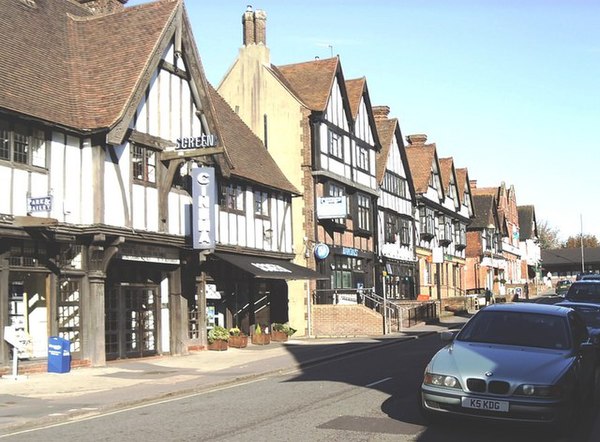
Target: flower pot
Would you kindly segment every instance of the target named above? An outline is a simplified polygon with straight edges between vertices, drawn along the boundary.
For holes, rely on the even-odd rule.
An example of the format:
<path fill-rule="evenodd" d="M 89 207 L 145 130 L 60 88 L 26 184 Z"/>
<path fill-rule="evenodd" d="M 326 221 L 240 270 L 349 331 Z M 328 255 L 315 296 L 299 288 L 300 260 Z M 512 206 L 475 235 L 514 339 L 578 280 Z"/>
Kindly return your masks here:
<path fill-rule="evenodd" d="M 223 351 L 228 350 L 228 341 L 222 340 L 216 340 L 211 343 L 208 343 L 208 347 L 207 345 L 208 350 L 219 351 Z"/>
<path fill-rule="evenodd" d="M 230 347 L 239 348 L 243 348 L 247 347 L 248 341 L 248 336 L 244 335 L 234 335 L 229 337 L 229 345 Z"/>
<path fill-rule="evenodd" d="M 260 334 L 254 334 L 251 336 L 251 340 L 252 344 L 257 345 L 266 345 L 270 343 L 271 339 L 271 334 L 262 333 Z"/>
<path fill-rule="evenodd" d="M 271 333 L 271 340 L 275 342 L 284 342 L 288 340 L 288 334 L 282 331 L 277 331 L 273 330 Z"/>

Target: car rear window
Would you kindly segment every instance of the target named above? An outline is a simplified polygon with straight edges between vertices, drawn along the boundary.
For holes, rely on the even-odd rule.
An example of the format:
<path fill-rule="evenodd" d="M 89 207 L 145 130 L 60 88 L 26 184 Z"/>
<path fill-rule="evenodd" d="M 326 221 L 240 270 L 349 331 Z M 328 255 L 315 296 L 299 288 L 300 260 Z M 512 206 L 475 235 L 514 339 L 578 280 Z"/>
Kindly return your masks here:
<path fill-rule="evenodd" d="M 566 349 L 570 347 L 570 335 L 567 321 L 564 317 L 544 314 L 519 312 L 495 311 L 482 310 L 467 323 L 457 337 L 459 341 L 487 343 L 555 349 Z"/>
<path fill-rule="evenodd" d="M 569 289 L 565 297 L 566 299 L 576 301 L 582 301 L 600 303 L 600 282 L 589 282 L 577 282 L 572 284 Z"/>

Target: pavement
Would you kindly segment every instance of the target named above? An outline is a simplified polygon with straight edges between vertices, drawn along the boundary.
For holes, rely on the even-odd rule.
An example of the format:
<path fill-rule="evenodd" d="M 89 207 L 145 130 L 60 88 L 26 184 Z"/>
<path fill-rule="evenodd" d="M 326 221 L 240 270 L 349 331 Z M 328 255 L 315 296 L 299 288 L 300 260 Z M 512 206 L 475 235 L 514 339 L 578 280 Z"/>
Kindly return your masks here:
<path fill-rule="evenodd" d="M 414 339 L 452 328 L 460 328 L 469 317 L 463 316 L 449 316 L 441 319 L 439 323 L 418 325 L 405 330 L 382 336 L 342 338 L 293 338 L 284 343 L 272 343 L 264 346 L 250 345 L 244 349 L 230 348 L 226 351 L 201 351 L 182 356 L 160 356 L 109 362 L 106 366 L 77 368 L 65 373 L 36 373 L 14 379 L 11 374 L 0 377 L 0 438 L 12 432 L 53 423 L 100 414 L 130 406 L 163 400 L 176 396 L 223 388 L 233 384 L 281 372 L 302 368 L 349 353 L 368 350 L 378 346 L 390 345 L 402 340 Z"/>

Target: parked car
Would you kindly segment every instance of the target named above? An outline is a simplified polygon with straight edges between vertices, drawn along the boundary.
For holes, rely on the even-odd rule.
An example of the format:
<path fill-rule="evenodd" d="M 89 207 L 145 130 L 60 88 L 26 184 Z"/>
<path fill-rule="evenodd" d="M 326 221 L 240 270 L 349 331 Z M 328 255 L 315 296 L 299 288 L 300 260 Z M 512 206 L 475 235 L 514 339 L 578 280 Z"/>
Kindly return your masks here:
<path fill-rule="evenodd" d="M 568 280 L 561 280 L 557 282 L 555 290 L 556 295 L 564 297 L 572 283 L 572 281 Z"/>
<path fill-rule="evenodd" d="M 573 282 L 569 288 L 564 299 L 575 302 L 583 302 L 600 303 L 600 280 L 581 280 Z"/>
<path fill-rule="evenodd" d="M 600 304 L 566 301 L 562 301 L 554 305 L 571 308 L 579 313 L 586 324 L 591 342 L 598 346 L 599 351 L 600 349 Z M 600 356 L 600 350 L 598 354 Z M 600 363 L 600 358 L 598 360 Z"/>
<path fill-rule="evenodd" d="M 577 280 L 600 280 L 600 274 L 594 273 L 589 273 L 585 274 L 579 274 Z"/>
<path fill-rule="evenodd" d="M 442 332 L 442 339 L 449 343 L 434 355 L 426 368 L 421 388 L 421 409 L 426 418 L 445 416 L 461 416 L 477 419 L 552 424 L 565 430 L 573 423 L 586 401 L 593 398 L 596 354 L 584 321 L 574 309 L 553 305 L 526 303 L 496 304 L 482 309 L 473 316 L 456 336 L 450 332 Z"/>

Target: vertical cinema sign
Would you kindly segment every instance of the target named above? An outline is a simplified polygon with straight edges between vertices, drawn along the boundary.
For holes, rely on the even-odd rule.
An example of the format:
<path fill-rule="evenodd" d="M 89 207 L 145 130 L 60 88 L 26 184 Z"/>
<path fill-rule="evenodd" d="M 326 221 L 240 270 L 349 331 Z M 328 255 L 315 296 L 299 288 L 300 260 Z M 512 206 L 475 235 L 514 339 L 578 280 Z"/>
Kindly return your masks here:
<path fill-rule="evenodd" d="M 215 248 L 215 214 L 216 192 L 215 172 L 213 167 L 199 167 L 192 170 L 192 195 L 193 199 L 192 208 L 192 234 L 193 248 L 203 250 Z"/>

